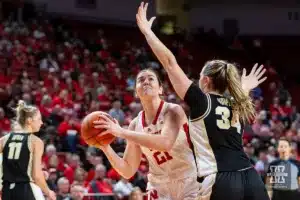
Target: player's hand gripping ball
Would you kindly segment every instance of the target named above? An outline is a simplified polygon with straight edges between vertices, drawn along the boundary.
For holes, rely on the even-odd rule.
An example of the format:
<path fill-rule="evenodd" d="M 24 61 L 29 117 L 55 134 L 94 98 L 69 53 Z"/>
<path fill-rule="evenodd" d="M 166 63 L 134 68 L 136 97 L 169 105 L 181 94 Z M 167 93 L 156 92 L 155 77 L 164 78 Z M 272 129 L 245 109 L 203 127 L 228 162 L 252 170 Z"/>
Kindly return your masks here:
<path fill-rule="evenodd" d="M 96 121 L 101 120 L 101 116 L 104 115 L 108 117 L 113 120 L 107 113 L 100 111 L 96 111 L 86 115 L 81 124 L 81 135 L 84 140 L 88 145 L 93 146 L 103 146 L 107 145 L 111 143 L 115 140 L 115 136 L 111 134 L 108 134 L 102 135 L 100 134 L 107 130 L 104 129 L 94 128 L 94 126 L 93 122 Z"/>

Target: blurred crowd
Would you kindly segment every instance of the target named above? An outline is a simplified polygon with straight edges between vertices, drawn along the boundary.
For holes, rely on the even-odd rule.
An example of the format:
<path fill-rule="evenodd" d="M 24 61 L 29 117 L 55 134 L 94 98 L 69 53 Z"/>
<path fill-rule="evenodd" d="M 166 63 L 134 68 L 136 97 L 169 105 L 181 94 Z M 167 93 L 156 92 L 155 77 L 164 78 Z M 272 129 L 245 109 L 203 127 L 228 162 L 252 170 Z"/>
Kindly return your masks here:
<path fill-rule="evenodd" d="M 93 35 L 81 34 L 85 30 L 77 30 L 63 22 L 40 19 L 20 22 L 10 19 L 5 20 L 0 23 L 0 130 L 1 137 L 12 130 L 14 114 L 13 109 L 19 99 L 38 106 L 43 116 L 44 126 L 39 134 L 45 143 L 45 152 L 43 158 L 43 168 L 50 188 L 56 191 L 59 199 L 85 199 L 84 195 L 96 193 L 113 194 L 119 199 L 143 199 L 142 195 L 146 190 L 148 168 L 146 158 L 141 162 L 138 172 L 129 180 L 123 179 L 111 166 L 100 150 L 87 146 L 80 136 L 80 123 L 82 118 L 89 113 L 98 110 L 105 111 L 118 120 L 122 126 L 126 127 L 142 108 L 134 93 L 135 75 L 142 69 L 150 67 L 158 70 L 163 79 L 164 93 L 163 98 L 167 101 L 181 104 L 188 114 L 188 108 L 174 93 L 166 75 L 145 44 L 122 41 L 107 33 L 105 28 L 99 29 L 90 29 L 86 32 L 93 32 Z M 246 126 L 244 134 L 244 149 L 258 171 L 264 179 L 268 168 L 268 164 L 277 158 L 276 144 L 279 137 L 284 136 L 292 143 L 293 155 L 294 159 L 300 159 L 300 116 L 291 96 L 282 83 L 274 65 L 267 59 L 264 63 L 267 70 L 268 81 L 252 92 L 257 115 L 252 124 Z M 168 45 L 176 56 L 188 75 L 195 78 L 204 63 L 198 64 L 197 69 L 192 64 L 200 51 L 189 50 L 182 37 L 170 37 L 166 40 Z M 239 54 L 245 50 L 239 40 L 235 38 L 225 49 Z M 126 141 L 117 138 L 111 146 L 122 156 L 124 151 Z M 202 33 L 194 38 L 201 37 L 211 41 L 215 44 L 217 36 L 211 33 Z M 122 34 L 122 27 L 114 27 L 113 31 Z M 135 28 L 131 28 L 138 38 L 143 39 Z M 112 199 L 108 197 L 88 197 L 92 199 Z"/>

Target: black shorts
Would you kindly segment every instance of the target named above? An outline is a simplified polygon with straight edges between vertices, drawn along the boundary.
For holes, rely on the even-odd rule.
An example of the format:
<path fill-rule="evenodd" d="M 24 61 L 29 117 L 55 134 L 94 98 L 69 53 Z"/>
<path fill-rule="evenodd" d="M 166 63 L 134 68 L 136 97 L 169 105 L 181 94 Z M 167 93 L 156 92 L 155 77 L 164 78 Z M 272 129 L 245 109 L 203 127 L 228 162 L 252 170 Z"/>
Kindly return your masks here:
<path fill-rule="evenodd" d="M 251 168 L 243 171 L 229 172 L 219 172 L 215 174 L 205 177 L 201 185 L 200 193 L 203 199 L 212 200 L 269 200 L 268 194 L 264 184 L 261 178 L 257 173 L 254 168 Z M 206 189 L 202 187 L 208 187 Z"/>
<path fill-rule="evenodd" d="M 20 199 L 25 200 L 44 200 L 44 198 L 39 188 L 35 184 L 26 182 L 27 183 L 3 183 L 2 194 L 2 200 L 16 200 Z"/>
<path fill-rule="evenodd" d="M 272 200 L 299 200 L 300 198 L 300 192 L 296 190 L 291 191 L 287 191 L 273 190 Z"/>

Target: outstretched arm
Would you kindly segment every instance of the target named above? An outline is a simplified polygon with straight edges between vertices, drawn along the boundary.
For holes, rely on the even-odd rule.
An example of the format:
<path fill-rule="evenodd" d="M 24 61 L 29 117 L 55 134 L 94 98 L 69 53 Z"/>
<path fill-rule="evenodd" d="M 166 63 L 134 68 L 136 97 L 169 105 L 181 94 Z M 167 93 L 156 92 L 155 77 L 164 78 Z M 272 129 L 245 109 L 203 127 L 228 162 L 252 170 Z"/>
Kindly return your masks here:
<path fill-rule="evenodd" d="M 165 69 L 174 88 L 178 96 L 182 99 L 184 99 L 186 93 L 192 82 L 185 74 L 178 64 L 175 57 L 172 53 L 157 37 L 151 29 L 152 24 L 155 18 L 156 17 L 152 17 L 148 22 L 147 17 L 147 11 L 148 3 L 145 4 L 142 2 L 138 10 L 136 17 L 138 26 L 140 30 L 144 35 L 147 41 L 153 52 L 156 56 Z"/>
<path fill-rule="evenodd" d="M 171 105 L 165 115 L 164 125 L 161 131 L 161 134 L 148 134 L 143 132 L 139 132 L 132 130 L 128 130 L 121 127 L 110 119 L 104 116 L 102 117 L 106 120 L 100 120 L 95 122 L 95 128 L 101 128 L 108 129 L 103 134 L 110 133 L 115 135 L 115 136 L 123 138 L 140 145 L 148 148 L 160 151 L 169 151 L 173 146 L 177 138 L 179 131 L 187 120 L 184 111 L 181 106 L 177 105 Z"/>

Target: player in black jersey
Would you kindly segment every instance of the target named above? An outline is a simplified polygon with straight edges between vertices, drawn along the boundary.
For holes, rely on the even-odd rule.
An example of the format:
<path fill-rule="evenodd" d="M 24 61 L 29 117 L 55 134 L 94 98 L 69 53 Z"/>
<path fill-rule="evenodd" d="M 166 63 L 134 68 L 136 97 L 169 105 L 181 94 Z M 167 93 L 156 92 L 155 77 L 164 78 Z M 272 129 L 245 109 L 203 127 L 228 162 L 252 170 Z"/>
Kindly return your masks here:
<path fill-rule="evenodd" d="M 236 67 L 232 64 L 221 60 L 215 60 L 207 62 L 203 68 L 200 77 L 199 85 L 193 84 L 191 80 L 187 77 L 177 63 L 175 56 L 172 53 L 156 36 L 151 29 L 152 24 L 155 18 L 152 18 L 148 21 L 146 16 L 147 4 L 142 3 L 136 16 L 138 26 L 145 37 L 152 50 L 165 69 L 178 96 L 188 104 L 191 110 L 189 124 L 191 138 L 195 148 L 198 171 L 199 182 L 201 182 L 201 187 L 199 193 L 199 199 L 204 200 L 265 200 L 269 199 L 265 186 L 260 177 L 256 172 L 243 150 L 242 141 L 243 125 L 253 117 L 254 113 L 254 108 L 249 95 L 250 90 L 257 86 L 267 78 L 261 79 L 265 71 L 262 65 L 258 70 L 256 64 L 248 77 L 245 70 L 241 79 Z M 223 96 L 226 90 L 231 97 Z"/>
<path fill-rule="evenodd" d="M 2 200 L 16 200 L 20 199 L 29 200 L 40 200 L 44 199 L 42 192 L 52 200 L 56 199 L 55 193 L 48 188 L 42 169 L 41 161 L 44 149 L 44 145 L 41 139 L 40 139 L 32 133 L 38 132 L 42 124 L 41 115 L 39 110 L 33 106 L 26 105 L 24 101 L 20 100 L 16 109 L 17 118 L 16 122 L 16 126 L 18 126 L 18 130 L 6 135 L 0 139 L 0 151 L 3 155 L 2 166 L 3 173 L 2 174 Z"/>

